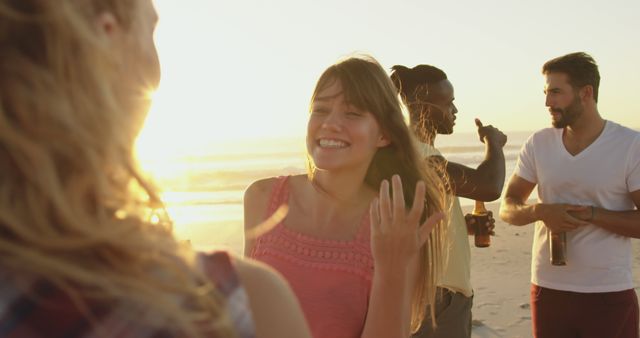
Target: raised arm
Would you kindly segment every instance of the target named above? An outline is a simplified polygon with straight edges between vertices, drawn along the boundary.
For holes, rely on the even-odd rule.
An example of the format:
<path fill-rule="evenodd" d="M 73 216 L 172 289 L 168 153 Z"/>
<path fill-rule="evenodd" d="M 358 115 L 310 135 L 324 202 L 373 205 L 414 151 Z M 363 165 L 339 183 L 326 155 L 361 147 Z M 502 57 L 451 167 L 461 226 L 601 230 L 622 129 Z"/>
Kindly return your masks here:
<path fill-rule="evenodd" d="M 483 126 L 480 120 L 476 119 L 476 123 L 480 139 L 485 145 L 485 157 L 481 164 L 475 169 L 453 162 L 446 162 L 446 169 L 452 183 L 456 195 L 462 197 L 483 201 L 492 201 L 500 198 L 505 179 L 505 160 L 503 152 L 503 148 L 506 143 L 507 137 L 499 130 L 491 125 Z"/>
<path fill-rule="evenodd" d="M 423 181 L 417 184 L 413 207 L 408 212 L 405 207 L 400 178 L 396 175 L 392 178 L 393 198 L 390 197 L 389 184 L 386 180 L 381 184 L 380 197 L 372 202 L 371 209 L 371 232 L 372 252 L 374 260 L 374 276 L 365 325 L 361 338 L 409 337 L 411 332 L 411 307 L 416 285 L 420 262 L 419 253 L 434 227 L 443 217 L 441 213 L 434 214 L 420 226 L 420 219 L 424 206 L 420 201 L 424 201 L 425 187 Z"/>

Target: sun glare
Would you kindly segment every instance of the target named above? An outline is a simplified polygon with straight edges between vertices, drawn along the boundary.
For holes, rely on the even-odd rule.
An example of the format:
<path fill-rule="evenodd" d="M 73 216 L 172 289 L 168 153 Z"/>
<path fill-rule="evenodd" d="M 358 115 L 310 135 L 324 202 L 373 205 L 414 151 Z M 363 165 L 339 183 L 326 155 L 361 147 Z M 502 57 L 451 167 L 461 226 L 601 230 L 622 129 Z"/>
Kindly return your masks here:
<path fill-rule="evenodd" d="M 180 166 L 175 159 L 181 152 L 181 145 L 173 140 L 178 136 L 173 133 L 163 117 L 162 110 L 155 99 L 158 97 L 158 93 L 154 93 L 154 102 L 150 110 L 144 125 L 140 133 L 136 142 L 136 155 L 143 169 L 159 179 L 179 175 L 181 170 Z"/>

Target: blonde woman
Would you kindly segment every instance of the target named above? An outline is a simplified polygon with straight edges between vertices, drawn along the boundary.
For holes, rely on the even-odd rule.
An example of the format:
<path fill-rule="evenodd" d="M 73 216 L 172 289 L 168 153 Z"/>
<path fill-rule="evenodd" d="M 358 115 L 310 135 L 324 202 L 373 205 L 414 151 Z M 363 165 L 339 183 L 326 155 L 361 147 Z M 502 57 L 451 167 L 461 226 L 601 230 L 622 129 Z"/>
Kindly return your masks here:
<path fill-rule="evenodd" d="M 153 42 L 153 33 L 157 18 L 151 0 L 0 0 L 0 337 L 308 337 L 309 333 L 295 298 L 282 279 L 264 266 L 235 259 L 224 253 L 195 254 L 176 241 L 155 190 L 139 173 L 132 155 L 133 142 L 149 105 L 145 91 L 156 86 L 159 80 L 159 64 Z"/>
<path fill-rule="evenodd" d="M 307 130 L 307 148 L 310 167 L 309 175 L 287 176 L 263 179 L 252 184 L 245 193 L 245 227 L 249 233 L 284 204 L 288 205 L 288 214 L 282 222 L 256 239 L 246 238 L 245 254 L 274 266 L 288 280 L 300 301 L 314 337 L 409 337 L 411 332 L 417 330 L 425 314 L 426 304 L 432 304 L 435 297 L 435 279 L 441 267 L 440 226 L 431 232 L 442 216 L 441 211 L 445 209 L 443 182 L 434 167 L 421 160 L 401 110 L 401 106 L 393 85 L 382 67 L 371 56 L 349 58 L 331 66 L 320 76 L 313 94 Z"/>

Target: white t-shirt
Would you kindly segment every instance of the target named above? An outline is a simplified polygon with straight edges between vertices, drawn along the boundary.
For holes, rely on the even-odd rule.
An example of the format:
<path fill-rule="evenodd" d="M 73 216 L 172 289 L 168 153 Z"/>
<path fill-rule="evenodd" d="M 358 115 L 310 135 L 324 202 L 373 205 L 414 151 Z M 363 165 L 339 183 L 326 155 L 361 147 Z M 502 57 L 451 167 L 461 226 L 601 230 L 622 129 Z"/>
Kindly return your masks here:
<path fill-rule="evenodd" d="M 515 170 L 515 175 L 538 185 L 538 201 L 542 203 L 566 203 L 582 205 L 591 205 L 615 211 L 635 210 L 635 206 L 629 193 L 640 189 L 640 133 L 607 120 L 604 130 L 596 140 L 579 154 L 572 156 L 566 149 L 562 141 L 563 129 L 547 128 L 533 134 L 522 148 Z M 554 266 L 550 264 L 549 244 L 546 227 L 539 220 L 536 224 L 532 252 L 531 280 L 533 284 L 553 289 L 586 293 L 622 291 L 633 288 L 631 265 L 631 247 L 630 238 L 618 235 L 593 225 L 584 226 L 567 233 L 567 266 Z"/>

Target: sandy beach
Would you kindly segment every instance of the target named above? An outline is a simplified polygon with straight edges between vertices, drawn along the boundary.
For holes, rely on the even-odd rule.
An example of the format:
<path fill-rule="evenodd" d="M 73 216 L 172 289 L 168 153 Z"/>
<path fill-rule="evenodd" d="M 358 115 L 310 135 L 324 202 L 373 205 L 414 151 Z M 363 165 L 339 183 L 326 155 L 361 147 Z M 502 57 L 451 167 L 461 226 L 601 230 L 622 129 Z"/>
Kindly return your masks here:
<path fill-rule="evenodd" d="M 492 238 L 492 242 L 490 248 L 476 248 L 471 241 L 472 267 L 471 271 L 472 282 L 475 292 L 473 310 L 473 338 L 519 338 L 532 337 L 531 328 L 531 317 L 529 305 L 530 271 L 531 248 L 534 226 L 530 225 L 519 227 L 509 225 L 496 219 L 496 236 Z M 640 240 L 632 240 L 633 250 L 633 264 L 634 282 L 636 293 L 640 295 Z M 492 210 L 497 217 L 499 202 L 487 204 L 487 209 Z M 463 207 L 465 213 L 469 212 L 473 207 Z"/>

